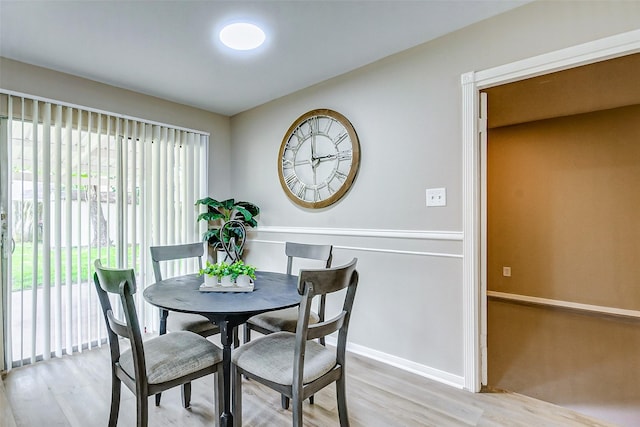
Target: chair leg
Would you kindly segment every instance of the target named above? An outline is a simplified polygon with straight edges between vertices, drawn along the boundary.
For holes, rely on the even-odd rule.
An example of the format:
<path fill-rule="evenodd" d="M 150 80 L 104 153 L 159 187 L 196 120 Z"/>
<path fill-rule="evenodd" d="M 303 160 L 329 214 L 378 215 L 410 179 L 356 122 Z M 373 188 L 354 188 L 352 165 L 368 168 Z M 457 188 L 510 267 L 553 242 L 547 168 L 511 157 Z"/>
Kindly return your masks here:
<path fill-rule="evenodd" d="M 159 335 L 163 335 L 166 334 L 166 329 L 168 313 L 168 310 L 162 310 L 161 308 L 160 312 L 160 316 Z M 155 396 L 155 406 L 159 406 L 161 401 L 161 393 L 157 393 Z"/>
<path fill-rule="evenodd" d="M 247 323 L 246 323 L 242 326 L 244 327 L 243 332 L 243 341 L 245 344 L 251 341 L 251 331 Z"/>
<path fill-rule="evenodd" d="M 234 426 L 242 426 L 242 376 L 236 366 L 237 365 L 232 365 L 232 384 L 233 388 L 232 399 L 232 410 L 234 417 Z"/>
<path fill-rule="evenodd" d="M 343 371 L 341 376 L 336 382 L 336 387 L 338 408 L 340 424 L 341 427 L 349 427 L 349 421 L 347 408 L 346 397 L 346 383 L 345 376 Z"/>
<path fill-rule="evenodd" d="M 137 422 L 136 427 L 148 427 L 148 396 L 142 396 L 141 394 L 137 394 L 136 396 L 137 418 Z"/>
<path fill-rule="evenodd" d="M 161 308 L 160 313 L 160 320 L 159 331 L 159 335 L 163 335 L 166 334 L 166 327 L 167 323 L 168 311 L 166 310 L 162 310 Z"/>
<path fill-rule="evenodd" d="M 181 388 L 182 401 L 184 409 L 185 408 L 189 408 L 190 404 L 191 394 L 191 384 L 189 381 L 188 383 L 184 383 Z"/>
<path fill-rule="evenodd" d="M 293 414 L 293 427 L 303 427 L 303 405 L 302 407 L 303 401 L 294 393 L 292 405 L 293 406 L 292 410 Z"/>
<path fill-rule="evenodd" d="M 281 407 L 286 410 L 287 409 L 289 408 L 289 403 L 290 399 L 286 396 L 285 395 L 281 395 Z M 309 403 L 313 405 L 314 403 L 314 397 L 313 395 L 309 397 Z"/>
<path fill-rule="evenodd" d="M 110 413 L 108 427 L 116 427 L 119 413 L 120 400 L 121 394 L 121 382 L 114 374 L 112 377 L 112 391 Z"/>
<path fill-rule="evenodd" d="M 240 329 L 236 327 L 233 331 L 233 346 L 234 348 L 238 348 L 240 345 L 239 334 L 238 329 Z"/>
<path fill-rule="evenodd" d="M 287 409 L 289 408 L 289 404 L 290 400 L 286 395 L 282 394 L 281 397 L 281 404 L 282 408 L 286 410 Z"/>

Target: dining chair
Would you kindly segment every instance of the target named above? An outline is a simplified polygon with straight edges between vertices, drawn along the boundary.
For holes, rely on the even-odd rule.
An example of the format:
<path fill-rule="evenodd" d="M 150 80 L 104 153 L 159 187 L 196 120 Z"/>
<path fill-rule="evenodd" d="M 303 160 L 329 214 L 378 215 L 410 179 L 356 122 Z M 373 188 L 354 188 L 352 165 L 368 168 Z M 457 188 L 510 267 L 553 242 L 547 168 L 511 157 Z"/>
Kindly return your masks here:
<path fill-rule="evenodd" d="M 346 343 L 349 323 L 358 281 L 357 258 L 342 267 L 312 270 L 301 270 L 299 275 L 298 292 L 302 295 L 297 323 L 296 332 L 278 332 L 259 337 L 237 348 L 232 355 L 233 382 L 234 386 L 233 409 L 238 426 L 242 424 L 242 376 L 260 383 L 291 399 L 294 427 L 302 426 L 302 404 L 305 399 L 332 383 L 336 383 L 337 398 L 340 426 L 345 427 L 349 426 L 346 397 L 345 370 Z M 320 323 L 310 324 L 312 298 L 337 292 L 346 288 L 342 309 L 337 315 Z M 314 340 L 338 331 L 337 348 L 330 348 L 322 345 Z"/>
<path fill-rule="evenodd" d="M 195 314 L 172 312 L 170 316 L 168 310 L 160 310 L 160 320 L 159 333 L 162 335 L 168 331 L 182 331 L 184 330 L 194 332 L 204 337 L 216 334 L 220 332 L 218 326 L 214 324 L 205 317 Z M 202 259 L 204 255 L 204 242 L 191 243 L 175 245 L 155 246 L 150 247 L 151 256 L 153 269 L 156 282 L 160 282 L 163 278 L 161 270 L 160 262 L 186 259 L 197 258 L 198 262 L 198 269 L 202 269 L 203 264 Z"/>
<path fill-rule="evenodd" d="M 112 380 L 112 389 L 110 413 L 108 427 L 115 427 L 118 420 L 122 382 L 136 395 L 137 427 L 146 427 L 148 423 L 148 397 L 163 391 L 213 373 L 215 394 L 214 403 L 216 415 L 221 413 L 223 392 L 222 387 L 222 350 L 204 337 L 189 331 L 180 331 L 151 338 L 143 343 L 133 296 L 137 290 L 134 269 L 115 269 L 103 267 L 99 259 L 94 262 L 95 267 L 94 282 L 105 320 L 110 348 Z M 115 317 L 109 294 L 118 295 L 122 306 L 124 320 Z M 131 347 L 121 352 L 119 337 L 127 338 Z M 190 404 L 190 395 L 183 395 L 183 405 L 186 409 Z"/>
<path fill-rule="evenodd" d="M 251 330 L 254 330 L 264 335 L 282 331 L 295 332 L 298 318 L 298 307 L 294 307 L 285 309 L 264 313 L 251 317 L 244 325 L 243 340 L 245 344 L 251 340 Z M 287 257 L 287 274 L 292 274 L 294 258 L 323 261 L 326 269 L 331 266 L 332 258 L 332 245 L 307 244 L 290 242 L 285 242 L 285 254 Z M 325 304 L 325 296 L 320 296 L 318 304 L 318 313 L 312 311 L 310 315 L 310 323 L 317 323 L 324 320 Z M 283 409 L 288 409 L 289 403 L 289 399 L 283 395 L 281 401 L 281 405 Z M 324 345 L 324 337 L 321 337 L 319 342 Z M 314 403 L 313 396 L 310 396 L 310 403 Z"/>
<path fill-rule="evenodd" d="M 203 316 L 196 314 L 176 312 L 170 312 L 167 310 L 160 309 L 160 315 L 159 334 L 162 335 L 169 331 L 190 331 L 206 337 L 220 333 L 219 327 Z M 156 283 L 163 279 L 160 262 L 173 261 L 186 259 L 197 258 L 199 271 L 203 265 L 202 261 L 205 251 L 205 247 L 203 242 L 185 244 L 156 246 L 150 247 L 151 258 Z M 189 383 L 182 384 L 182 395 L 190 395 L 191 387 Z M 156 405 L 159 405 L 161 400 L 161 393 L 155 394 Z"/>
<path fill-rule="evenodd" d="M 251 341 L 251 330 L 254 330 L 264 335 L 281 331 L 295 332 L 298 318 L 298 307 L 293 307 L 286 309 L 263 313 L 252 317 L 245 323 L 244 330 L 244 343 Z M 332 260 L 332 245 L 326 245 L 306 244 L 290 242 L 285 242 L 285 254 L 287 257 L 287 274 L 292 274 L 294 258 L 298 258 L 322 261 L 325 263 L 325 268 L 330 268 Z M 324 320 L 325 302 L 325 297 L 321 295 L 317 313 L 311 312 L 310 323 L 316 323 Z M 324 344 L 323 338 L 320 343 Z"/>

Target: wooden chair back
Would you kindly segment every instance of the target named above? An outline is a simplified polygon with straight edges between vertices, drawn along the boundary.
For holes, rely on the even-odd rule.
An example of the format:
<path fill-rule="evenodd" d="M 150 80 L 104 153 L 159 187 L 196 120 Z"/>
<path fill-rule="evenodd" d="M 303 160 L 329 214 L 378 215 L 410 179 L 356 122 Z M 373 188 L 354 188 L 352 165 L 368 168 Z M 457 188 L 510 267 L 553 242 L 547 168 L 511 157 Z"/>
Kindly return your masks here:
<path fill-rule="evenodd" d="M 198 258 L 198 268 L 201 269 L 203 265 L 202 260 L 205 250 L 204 242 L 198 242 L 196 243 L 192 243 L 176 245 L 154 246 L 150 247 L 153 269 L 156 282 L 163 280 L 159 262 L 192 258 Z"/>
<path fill-rule="evenodd" d="M 312 260 L 325 261 L 325 268 L 330 268 L 332 261 L 332 245 L 302 244 L 303 243 L 285 242 L 285 253 L 287 257 L 287 274 L 292 274 L 293 262 L 295 258 L 311 259 Z M 318 308 L 318 315 L 321 322 L 324 320 L 325 314 L 326 299 L 324 295 L 320 297 Z M 320 341 L 324 344 L 324 338 Z"/>
<path fill-rule="evenodd" d="M 359 277 L 356 268 L 357 258 L 354 258 L 351 262 L 343 266 L 325 269 L 301 270 L 299 276 L 298 291 L 302 296 L 296 333 L 296 359 L 294 365 L 294 373 L 303 366 L 306 341 L 324 337 L 339 330 L 337 349 L 337 357 L 338 363 L 343 364 L 344 360 L 349 321 Z M 346 288 L 347 290 L 344 298 L 342 310 L 332 318 L 315 324 L 308 324 L 311 310 L 311 301 L 316 296 L 323 296 L 340 291 Z M 302 380 L 301 374 L 298 379 Z"/>
<path fill-rule="evenodd" d="M 131 380 L 135 381 L 135 378 L 144 379 L 143 381 L 136 381 L 135 388 L 142 387 L 146 384 L 146 372 L 143 343 L 133 295 L 137 290 L 134 269 L 116 269 L 103 267 L 99 259 L 94 262 L 95 269 L 94 282 L 109 332 L 109 341 L 111 353 L 112 369 L 114 369 L 120 357 L 120 351 L 117 336 L 129 339 L 133 356 L 135 377 Z M 114 294 L 119 295 L 125 317 L 124 321 L 115 317 L 108 294 Z"/>
<path fill-rule="evenodd" d="M 294 258 L 301 258 L 314 260 L 325 261 L 325 267 L 328 268 L 331 266 L 332 258 L 332 245 L 326 245 L 306 244 L 290 242 L 285 242 L 285 253 L 288 258 L 287 263 L 287 274 L 292 274 L 292 270 Z"/>

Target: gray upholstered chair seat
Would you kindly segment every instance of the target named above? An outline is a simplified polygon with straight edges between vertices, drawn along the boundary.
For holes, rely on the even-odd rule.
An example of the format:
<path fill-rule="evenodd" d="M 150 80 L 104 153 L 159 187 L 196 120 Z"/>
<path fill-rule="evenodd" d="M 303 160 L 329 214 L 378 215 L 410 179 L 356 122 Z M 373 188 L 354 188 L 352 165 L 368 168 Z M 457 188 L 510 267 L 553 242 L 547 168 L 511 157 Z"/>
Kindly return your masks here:
<path fill-rule="evenodd" d="M 293 377 L 293 361 L 295 357 L 295 343 L 296 337 L 295 333 L 285 332 L 277 332 L 251 341 L 235 350 L 232 356 L 232 362 L 238 366 L 268 381 L 284 385 L 292 385 Z M 307 341 L 305 351 L 303 377 L 304 384 L 314 381 L 333 369 L 336 364 L 336 354 L 335 349 L 329 349 L 314 341 Z"/>
<path fill-rule="evenodd" d="M 264 313 L 251 317 L 249 323 L 272 332 L 286 331 L 289 332 L 295 332 L 298 319 L 298 308 L 295 307 Z M 319 322 L 319 318 L 318 314 L 312 312 L 310 315 L 309 323 L 314 324 Z"/>
<path fill-rule="evenodd" d="M 195 314 L 176 312 L 171 312 L 167 319 L 167 329 L 169 332 L 184 331 L 191 331 L 203 336 L 207 336 L 219 333 L 219 328 L 203 316 Z"/>
<path fill-rule="evenodd" d="M 158 384 L 182 377 L 219 363 L 222 359 L 222 350 L 214 344 L 204 339 L 195 333 L 187 331 L 179 331 L 170 334 L 156 337 L 144 342 L 144 350 L 146 369 L 149 384 Z M 122 353 L 120 360 L 120 366 L 129 376 L 134 377 L 134 367 L 132 353 L 130 349 Z"/>

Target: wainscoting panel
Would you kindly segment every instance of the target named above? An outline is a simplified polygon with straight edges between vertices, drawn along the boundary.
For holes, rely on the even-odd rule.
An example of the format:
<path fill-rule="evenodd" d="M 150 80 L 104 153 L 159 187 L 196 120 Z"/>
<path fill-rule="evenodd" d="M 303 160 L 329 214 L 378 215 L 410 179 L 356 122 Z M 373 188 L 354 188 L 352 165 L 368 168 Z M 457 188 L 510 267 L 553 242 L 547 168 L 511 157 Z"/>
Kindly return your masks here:
<path fill-rule="evenodd" d="M 286 241 L 323 244 L 332 244 L 334 248 L 333 266 L 339 266 L 357 256 L 360 281 L 350 328 L 349 343 L 352 351 L 458 387 L 463 387 L 462 308 L 460 302 L 462 298 L 462 232 L 388 230 L 334 229 L 285 227 L 260 227 L 250 232 L 246 250 L 246 260 L 260 269 L 285 272 L 286 260 L 283 247 Z M 320 267 L 315 263 L 308 261 L 294 265 L 294 269 Z M 328 298 L 327 310 L 332 313 L 340 308 Z"/>

